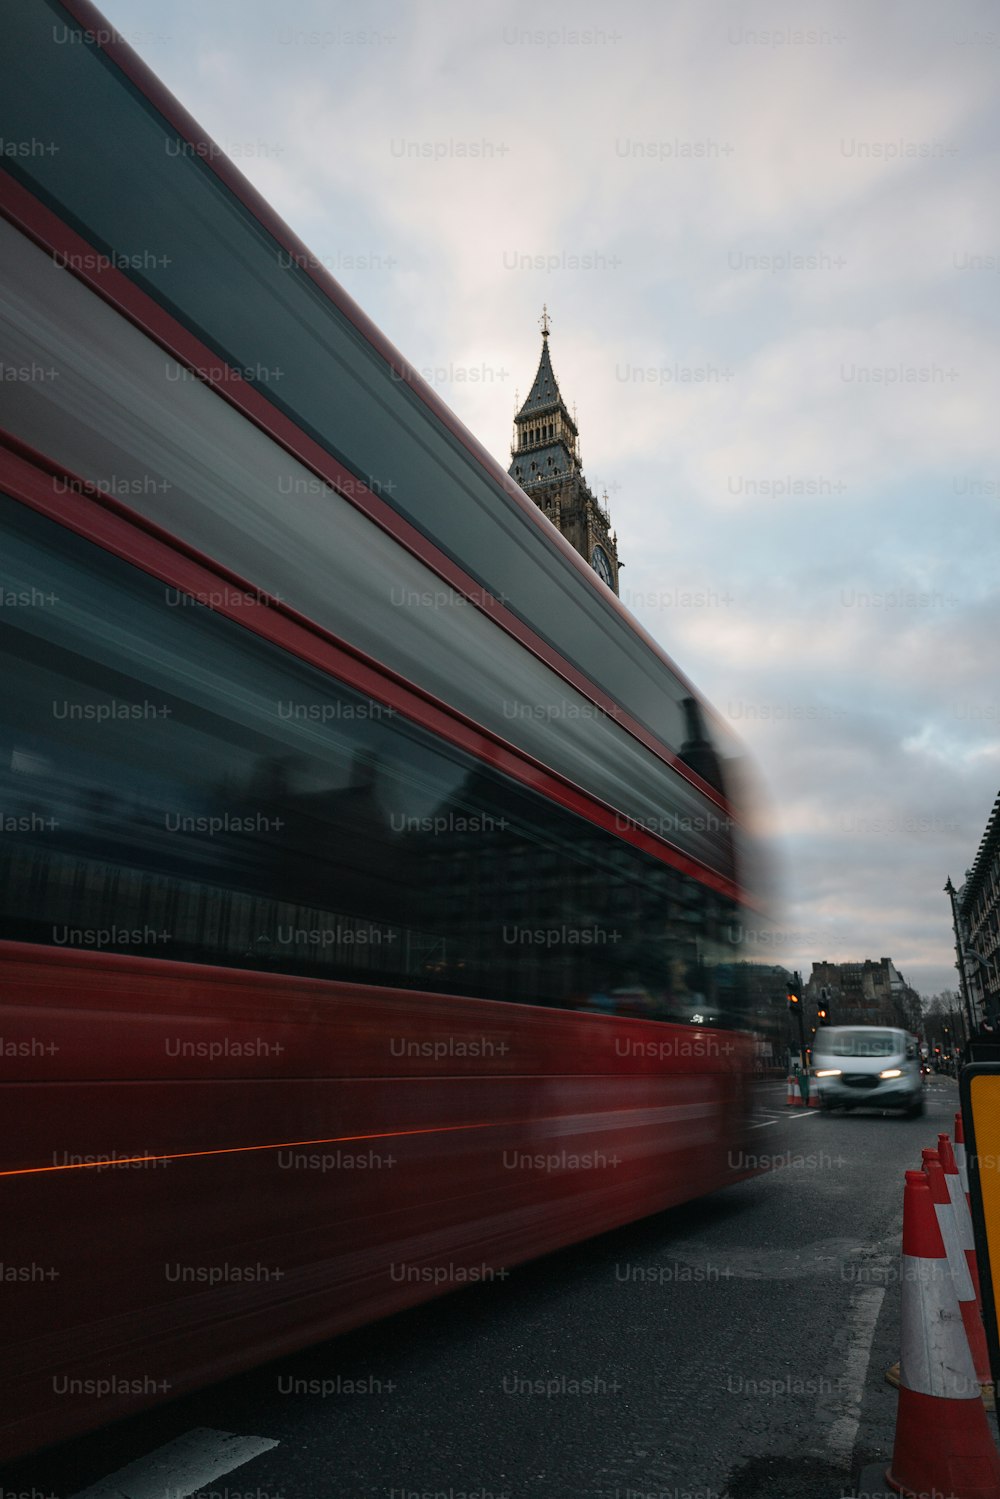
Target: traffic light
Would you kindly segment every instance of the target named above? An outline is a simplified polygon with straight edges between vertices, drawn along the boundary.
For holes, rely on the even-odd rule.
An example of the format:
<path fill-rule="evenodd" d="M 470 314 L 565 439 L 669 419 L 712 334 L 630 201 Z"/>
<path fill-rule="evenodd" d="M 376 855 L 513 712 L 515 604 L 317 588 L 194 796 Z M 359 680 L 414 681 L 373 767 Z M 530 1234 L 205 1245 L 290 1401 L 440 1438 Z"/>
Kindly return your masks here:
<path fill-rule="evenodd" d="M 828 986 L 823 986 L 820 991 L 819 997 L 818 1018 L 820 1025 L 829 1025 L 832 1023 L 830 1019 L 828 1005 L 829 1004 L 830 992 Z"/>
<path fill-rule="evenodd" d="M 789 990 L 787 997 L 789 1010 L 793 1012 L 799 1008 L 801 1003 L 800 997 L 796 992 Z"/>

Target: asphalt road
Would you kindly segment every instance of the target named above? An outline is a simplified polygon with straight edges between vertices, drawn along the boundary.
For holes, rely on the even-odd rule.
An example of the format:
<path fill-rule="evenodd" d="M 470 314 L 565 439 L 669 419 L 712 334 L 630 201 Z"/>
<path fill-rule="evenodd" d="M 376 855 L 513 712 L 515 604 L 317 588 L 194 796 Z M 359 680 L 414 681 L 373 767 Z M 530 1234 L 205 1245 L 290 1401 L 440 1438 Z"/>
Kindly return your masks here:
<path fill-rule="evenodd" d="M 179 1440 L 198 1451 L 219 1432 L 262 1438 L 274 1445 L 198 1489 L 205 1499 L 759 1499 L 836 1499 L 865 1464 L 891 1455 L 897 1396 L 882 1378 L 899 1353 L 899 1260 L 904 1169 L 920 1165 L 920 1149 L 951 1128 L 957 1101 L 956 1083 L 941 1077 L 928 1084 L 928 1111 L 922 1119 L 784 1109 L 784 1085 L 761 1084 L 752 1141 L 767 1175 L 513 1271 L 507 1279 L 469 1289 L 25 1461 L 2 1476 L 0 1499 L 68 1499 L 85 1491 L 90 1499 L 180 1499 L 182 1462 L 174 1448 L 150 1464 L 150 1455 Z"/>

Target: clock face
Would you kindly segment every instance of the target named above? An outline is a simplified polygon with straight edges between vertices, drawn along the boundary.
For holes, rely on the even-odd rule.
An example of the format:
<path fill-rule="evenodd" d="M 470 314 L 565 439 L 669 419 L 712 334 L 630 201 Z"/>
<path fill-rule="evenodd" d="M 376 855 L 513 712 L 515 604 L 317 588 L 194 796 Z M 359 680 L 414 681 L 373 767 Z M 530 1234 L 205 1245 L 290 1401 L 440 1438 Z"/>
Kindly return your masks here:
<path fill-rule="evenodd" d="M 610 587 L 614 586 L 612 569 L 607 554 L 601 546 L 597 544 L 594 548 L 592 555 L 592 566 L 605 583 Z"/>

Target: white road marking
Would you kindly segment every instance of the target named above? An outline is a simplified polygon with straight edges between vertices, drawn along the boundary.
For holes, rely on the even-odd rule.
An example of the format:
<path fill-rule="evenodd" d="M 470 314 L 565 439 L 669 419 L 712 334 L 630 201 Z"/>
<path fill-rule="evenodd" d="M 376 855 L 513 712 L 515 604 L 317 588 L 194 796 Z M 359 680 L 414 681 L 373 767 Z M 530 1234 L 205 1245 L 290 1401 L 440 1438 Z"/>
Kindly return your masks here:
<path fill-rule="evenodd" d="M 804 1107 L 793 1112 L 783 1112 L 770 1115 L 770 1117 L 765 1119 L 764 1123 L 773 1123 L 801 1118 L 815 1117 L 821 1111 L 815 1108 Z M 749 1126 L 752 1128 L 763 1127 L 760 1123 Z"/>
<path fill-rule="evenodd" d="M 826 1436 L 827 1448 L 837 1461 L 846 1466 L 851 1462 L 861 1416 L 861 1404 L 865 1392 L 875 1330 L 885 1293 L 885 1286 L 863 1290 L 851 1301 L 847 1313 L 847 1345 L 844 1366 L 844 1379 L 852 1392 L 842 1413 L 828 1428 Z"/>
<path fill-rule="evenodd" d="M 776 1119 L 766 1120 L 762 1122 L 750 1125 L 749 1128 L 753 1129 L 772 1126 L 778 1122 L 777 1118 Z"/>
<path fill-rule="evenodd" d="M 182 1499 L 278 1444 L 276 1440 L 252 1436 L 244 1436 L 198 1427 L 71 1497 L 71 1499 L 169 1499 Z"/>

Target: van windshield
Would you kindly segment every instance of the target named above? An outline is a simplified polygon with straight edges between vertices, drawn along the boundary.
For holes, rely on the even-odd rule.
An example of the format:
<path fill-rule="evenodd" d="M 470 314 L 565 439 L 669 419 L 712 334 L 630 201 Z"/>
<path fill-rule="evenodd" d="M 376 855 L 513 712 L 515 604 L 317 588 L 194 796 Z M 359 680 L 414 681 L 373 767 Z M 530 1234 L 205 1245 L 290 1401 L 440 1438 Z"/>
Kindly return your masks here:
<path fill-rule="evenodd" d="M 898 1038 L 890 1031 L 865 1028 L 835 1032 L 818 1030 L 814 1040 L 814 1050 L 841 1057 L 867 1058 L 872 1057 L 884 1057 L 897 1054 L 903 1049 Z"/>

